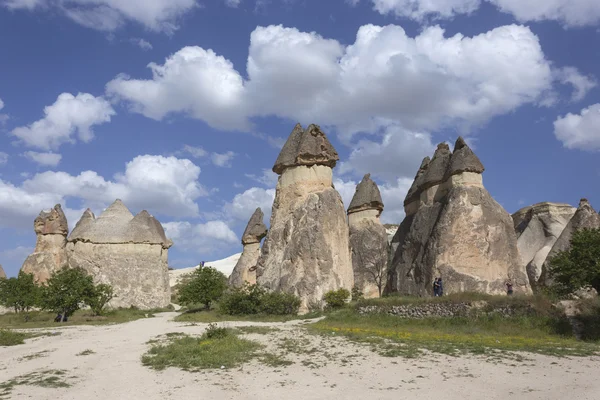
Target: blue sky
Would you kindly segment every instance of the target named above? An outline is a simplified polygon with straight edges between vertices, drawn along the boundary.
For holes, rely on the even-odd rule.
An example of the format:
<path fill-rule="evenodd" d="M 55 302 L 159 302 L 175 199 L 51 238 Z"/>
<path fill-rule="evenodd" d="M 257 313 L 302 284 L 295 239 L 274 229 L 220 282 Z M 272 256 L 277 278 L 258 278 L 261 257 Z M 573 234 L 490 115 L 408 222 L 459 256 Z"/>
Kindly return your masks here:
<path fill-rule="evenodd" d="M 402 202 L 422 157 L 432 154 L 436 143 L 465 135 L 486 167 L 483 184 L 509 212 L 542 200 L 576 204 L 582 196 L 600 208 L 598 152 L 600 148 L 600 2 L 589 0 L 251 0 L 0 0 L 0 264 L 13 276 L 36 244 L 32 222 L 39 212 L 61 202 L 72 228 L 87 206 L 98 214 L 118 196 L 135 214 L 145 208 L 162 222 L 175 244 L 169 255 L 171 266 L 186 267 L 241 251 L 240 236 L 251 213 L 260 205 L 269 218 L 276 178 L 270 170 L 282 144 L 296 122 L 321 124 L 340 154 L 334 182 L 347 205 L 361 176 L 370 171 L 381 189 L 385 205 L 383 222 L 400 223 L 403 217 Z"/>

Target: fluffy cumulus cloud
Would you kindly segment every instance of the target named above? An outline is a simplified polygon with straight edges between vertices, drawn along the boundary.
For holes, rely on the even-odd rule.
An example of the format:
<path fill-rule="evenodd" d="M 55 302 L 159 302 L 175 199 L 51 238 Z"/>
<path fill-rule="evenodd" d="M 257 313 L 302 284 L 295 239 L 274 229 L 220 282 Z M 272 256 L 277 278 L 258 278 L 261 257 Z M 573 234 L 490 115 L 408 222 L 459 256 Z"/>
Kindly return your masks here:
<path fill-rule="evenodd" d="M 178 21 L 185 14 L 194 10 L 198 5 L 197 0 L 0 0 L 0 4 L 12 10 L 20 9 L 35 10 L 49 10 L 58 11 L 74 21 L 84 26 L 99 30 L 112 31 L 121 27 L 128 21 L 136 22 L 153 31 L 171 33 L 178 29 Z"/>
<path fill-rule="evenodd" d="M 484 1 L 496 6 L 500 11 L 513 15 L 515 19 L 524 22 L 549 20 L 558 21 L 567 27 L 573 27 L 597 24 L 600 20 L 600 2 L 595 0 L 457 0 L 367 0 L 373 4 L 373 9 L 382 14 L 393 14 L 399 17 L 405 17 L 420 21 L 426 18 L 436 19 L 451 18 L 458 14 L 468 14 L 477 10 Z M 360 0 L 350 0 L 350 4 L 356 5 Z"/>
<path fill-rule="evenodd" d="M 554 79 L 549 62 L 544 56 L 537 37 L 527 27 L 514 25 L 503 26 L 473 37 L 466 37 L 460 34 L 447 38 L 443 29 L 438 26 L 426 28 L 416 37 L 409 37 L 401 27 L 392 25 L 384 27 L 368 25 L 359 28 L 354 45 L 344 46 L 336 41 L 282 26 L 257 27 L 251 35 L 246 80 L 225 57 L 198 47 L 186 47 L 171 56 L 161 65 L 151 63 L 152 79 L 136 79 L 120 76 L 107 84 L 107 92 L 130 105 L 131 110 L 155 119 L 161 119 L 171 113 L 184 113 L 203 120 L 214 127 L 225 129 L 245 129 L 249 127 L 248 119 L 257 116 L 275 115 L 306 123 L 314 121 L 339 128 L 341 132 L 372 131 L 381 128 L 381 121 L 392 121 L 412 130 L 433 130 L 451 124 L 467 127 L 488 121 L 492 117 L 509 112 L 524 104 L 536 103 L 552 88 Z"/>
<path fill-rule="evenodd" d="M 227 203 L 223 207 L 223 213 L 227 216 L 232 219 L 232 222 L 246 223 L 257 208 L 260 207 L 265 215 L 264 223 L 268 225 L 270 219 L 272 207 L 275 196 L 275 189 L 266 189 L 255 187 L 253 187 L 241 193 L 235 195 L 232 201 Z"/>
<path fill-rule="evenodd" d="M 60 162 L 62 158 L 61 154 L 50 152 L 38 152 L 28 151 L 24 153 L 23 152 L 23 156 L 32 161 L 42 166 L 47 166 L 56 167 Z"/>
<path fill-rule="evenodd" d="M 85 171 L 76 176 L 62 171 L 48 171 L 37 174 L 25 180 L 19 187 L 8 182 L 0 181 L 0 219 L 2 227 L 29 228 L 33 219 L 43 209 L 47 209 L 58 203 L 65 205 L 67 201 L 81 203 L 82 209 L 89 206 L 96 212 L 100 212 L 117 198 L 122 199 L 128 207 L 135 211 L 146 209 L 152 213 L 174 217 L 195 217 L 200 214 L 195 200 L 208 193 L 199 182 L 200 168 L 187 159 L 149 155 L 143 155 L 135 158 L 126 164 L 124 172 L 115 175 L 112 180 L 108 180 L 93 171 Z M 82 210 L 76 209 L 68 215 L 72 225 L 81 215 Z M 71 209 L 65 207 L 66 212 Z"/>
<path fill-rule="evenodd" d="M 569 113 L 563 117 L 559 117 L 554 123 L 554 132 L 557 139 L 561 141 L 566 148 L 573 149 L 578 149 L 592 151 L 600 151 L 600 103 L 589 106 L 581 110 L 580 114 Z"/>
<path fill-rule="evenodd" d="M 219 220 L 215 220 L 204 223 L 194 224 L 184 221 L 162 223 L 167 235 L 173 241 L 176 248 L 200 253 L 213 252 L 240 242 L 236 235 L 225 222 Z"/>
<path fill-rule="evenodd" d="M 75 137 L 84 142 L 89 142 L 94 138 L 93 127 L 110 121 L 112 116 L 116 114 L 109 102 L 101 97 L 96 97 L 87 93 L 80 93 L 75 96 L 69 93 L 62 93 L 53 104 L 44 108 L 44 118 L 34 122 L 29 125 L 13 129 L 11 133 L 26 145 L 46 150 L 54 150 L 64 143 L 75 143 Z"/>

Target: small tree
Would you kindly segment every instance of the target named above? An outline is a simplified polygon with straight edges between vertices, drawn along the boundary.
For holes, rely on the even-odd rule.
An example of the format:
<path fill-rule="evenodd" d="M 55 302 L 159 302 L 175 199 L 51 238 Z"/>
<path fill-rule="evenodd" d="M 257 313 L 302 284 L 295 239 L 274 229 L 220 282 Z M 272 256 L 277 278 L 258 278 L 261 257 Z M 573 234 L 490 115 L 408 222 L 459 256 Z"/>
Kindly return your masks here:
<path fill-rule="evenodd" d="M 65 318 L 69 317 L 85 303 L 96 295 L 92 277 L 88 275 L 86 271 L 81 268 L 63 268 L 53 274 L 47 282 L 47 286 L 43 288 L 42 305 L 44 309 L 62 314 L 61 323 Z"/>
<path fill-rule="evenodd" d="M 596 291 L 600 292 L 600 229 L 585 229 L 574 232 L 570 242 L 570 249 L 565 251 L 560 252 L 550 260 L 549 271 L 549 276 L 552 281 L 552 290 L 561 295 L 569 294 L 583 287 L 588 286 L 593 287 Z"/>
<path fill-rule="evenodd" d="M 334 291 L 334 290 L 330 291 L 325 294 L 323 298 L 326 303 L 326 307 L 330 309 L 335 309 L 343 307 L 346 303 L 346 301 L 350 298 L 351 294 L 348 290 L 344 288 L 339 289 Z"/>
<path fill-rule="evenodd" d="M 227 279 L 225 275 L 214 268 L 208 267 L 200 267 L 191 274 L 190 279 L 184 282 L 179 289 L 179 301 L 181 305 L 203 304 L 207 310 L 210 308 L 211 303 L 220 299 L 227 287 Z"/>
<path fill-rule="evenodd" d="M 34 282 L 34 276 L 20 271 L 17 278 L 4 279 L 0 279 L 0 304 L 5 307 L 14 309 L 15 313 L 23 312 L 27 312 L 39 303 L 40 289 Z"/>
<path fill-rule="evenodd" d="M 114 295 L 113 289 L 110 285 L 104 284 L 99 284 L 94 287 L 92 295 L 87 299 L 85 301 L 90 307 L 95 316 L 99 316 L 103 314 L 105 306 L 113 299 Z"/>

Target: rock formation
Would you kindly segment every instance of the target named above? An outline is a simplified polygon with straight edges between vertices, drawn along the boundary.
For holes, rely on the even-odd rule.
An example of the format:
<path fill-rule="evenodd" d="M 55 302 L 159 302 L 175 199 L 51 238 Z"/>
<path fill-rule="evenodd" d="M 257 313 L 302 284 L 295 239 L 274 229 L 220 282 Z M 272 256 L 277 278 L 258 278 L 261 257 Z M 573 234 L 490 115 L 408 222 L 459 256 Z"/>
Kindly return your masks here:
<path fill-rule="evenodd" d="M 347 212 L 348 216 L 352 262 L 354 277 L 354 286 L 361 290 L 365 298 L 379 297 L 387 279 L 387 263 L 388 241 L 386 229 L 379 219 L 384 207 L 379 190 L 375 182 L 370 178 L 370 174 L 366 174 L 363 179 L 358 185 L 355 193 Z"/>
<path fill-rule="evenodd" d="M 460 136 L 452 153 L 446 143 L 439 144 L 432 159 L 424 158 L 404 202 L 406 216 L 392 241 L 387 291 L 396 291 L 406 295 L 432 296 L 432 283 L 435 277 L 442 277 L 444 281 L 444 293 L 467 291 L 497 294 L 505 293 L 505 283 L 507 279 L 512 280 L 514 291 L 524 293 L 530 292 L 525 269 L 520 263 L 516 237 L 511 217 L 490 195 L 483 186 L 482 175 L 484 167 L 478 158 Z"/>
<path fill-rule="evenodd" d="M 267 229 L 263 221 L 264 215 L 261 209 L 257 208 L 251 217 L 243 234 L 242 239 L 243 250 L 241 256 L 235 266 L 229 278 L 229 284 L 234 287 L 242 287 L 246 281 L 250 284 L 256 284 L 256 266 L 260 253 L 260 242 L 267 234 Z"/>
<path fill-rule="evenodd" d="M 328 291 L 343 288 L 351 290 L 353 283 L 353 275 L 349 244 L 349 233 L 345 210 L 341 197 L 332 184 L 332 169 L 340 157 L 318 125 L 310 125 L 306 130 L 299 124 L 294 128 L 277 159 L 272 170 L 279 175 L 269 228 L 257 266 L 257 283 L 270 290 L 279 290 L 295 294 L 302 299 L 300 312 L 306 312 L 312 304 L 321 304 L 323 296 Z"/>
<path fill-rule="evenodd" d="M 92 275 L 97 283 L 106 283 L 112 285 L 116 297 L 109 303 L 113 307 L 128 307 L 133 306 L 143 309 L 165 307 L 170 304 L 170 291 L 168 269 L 168 250 L 173 243 L 166 238 L 162 225 L 145 210 L 134 216 L 120 200 L 116 200 L 97 219 L 89 209 L 85 211 L 68 238 L 67 251 L 70 267 L 82 267 Z"/>
<path fill-rule="evenodd" d="M 543 202 L 539 203 L 520 209 L 512 215 L 517 237 L 517 243 L 521 257 L 521 265 L 525 266 L 530 284 L 534 290 L 542 272 L 542 266 L 548 254 L 577 209 L 567 204 Z"/>
<path fill-rule="evenodd" d="M 48 211 L 42 211 L 34 221 L 34 230 L 36 234 L 36 245 L 33 253 L 27 257 L 22 266 L 21 271 L 34 275 L 34 280 L 38 283 L 43 283 L 47 281 L 54 272 L 67 265 L 67 254 L 65 249 L 67 241 L 68 229 L 68 223 L 60 204 L 56 204 L 54 208 Z"/>
<path fill-rule="evenodd" d="M 542 266 L 540 277 L 538 281 L 538 286 L 547 286 L 551 285 L 551 280 L 548 274 L 549 263 L 552 257 L 562 251 L 569 250 L 571 238 L 574 232 L 587 228 L 592 229 L 600 228 L 600 216 L 593 208 L 586 198 L 580 200 L 578 208 L 550 250 Z"/>
<path fill-rule="evenodd" d="M 0 279 L 5 278 L 6 278 L 6 275 L 4 270 L 1 264 L 0 266 Z"/>

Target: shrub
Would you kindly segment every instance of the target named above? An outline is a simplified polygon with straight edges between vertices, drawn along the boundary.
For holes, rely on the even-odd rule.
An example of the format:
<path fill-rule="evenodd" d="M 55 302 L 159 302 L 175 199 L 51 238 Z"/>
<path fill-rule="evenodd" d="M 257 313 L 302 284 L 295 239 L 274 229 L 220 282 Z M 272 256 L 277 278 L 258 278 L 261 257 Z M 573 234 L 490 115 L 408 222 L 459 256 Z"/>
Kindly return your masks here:
<path fill-rule="evenodd" d="M 267 291 L 257 285 L 250 285 L 246 284 L 239 288 L 230 289 L 224 296 L 219 303 L 219 308 L 224 314 L 235 315 L 241 315 L 256 314 L 260 312 L 261 300 Z"/>
<path fill-rule="evenodd" d="M 227 287 L 227 279 L 224 274 L 212 267 L 200 267 L 191 274 L 189 279 L 182 283 L 178 293 L 178 299 L 181 305 L 186 305 L 203 304 L 208 310 L 212 302 L 219 300 L 223 295 Z"/>
<path fill-rule="evenodd" d="M 16 313 L 23 312 L 27 312 L 33 307 L 39 304 L 40 289 L 34 282 L 34 278 L 32 274 L 27 274 L 22 271 L 20 271 L 17 278 L 4 279 L 0 279 L 0 305 L 13 309 Z"/>
<path fill-rule="evenodd" d="M 66 318 L 70 317 L 74 312 L 80 309 L 81 305 L 86 304 L 96 296 L 95 288 L 93 282 L 93 278 L 87 274 L 87 272 L 81 268 L 63 268 L 58 271 L 54 272 L 48 281 L 46 286 L 42 289 L 42 308 L 48 310 L 62 314 L 61 323 Z"/>
<path fill-rule="evenodd" d="M 352 301 L 356 301 L 360 300 L 364 298 L 364 294 L 360 289 L 359 287 L 355 286 L 353 286 L 351 294 L 351 297 Z"/>
<path fill-rule="evenodd" d="M 348 290 L 344 288 L 337 289 L 339 290 L 333 291 L 333 290 L 326 293 L 323 298 L 326 303 L 326 307 L 330 309 L 335 309 L 343 307 L 346 303 L 346 301 L 350 298 L 351 294 Z"/>
<path fill-rule="evenodd" d="M 106 284 L 97 284 L 94 288 L 88 299 L 86 299 L 86 302 L 90 307 L 95 316 L 99 316 L 104 314 L 104 308 L 108 303 L 114 296 L 113 290 L 111 286 Z"/>
<path fill-rule="evenodd" d="M 294 315 L 298 313 L 302 301 L 296 296 L 292 294 L 281 292 L 270 292 L 263 295 L 260 302 L 260 312 L 265 314 L 278 315 Z"/>
<path fill-rule="evenodd" d="M 216 323 L 210 323 L 207 328 L 203 336 L 207 339 L 220 339 L 224 338 L 229 335 L 229 330 L 226 328 L 222 327 L 218 327 Z"/>

